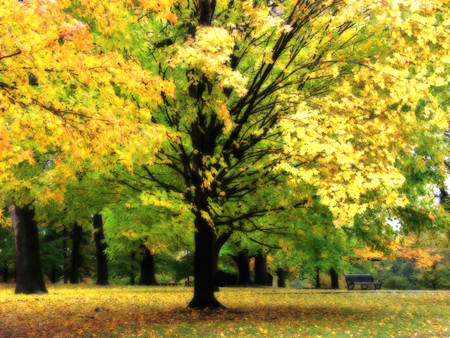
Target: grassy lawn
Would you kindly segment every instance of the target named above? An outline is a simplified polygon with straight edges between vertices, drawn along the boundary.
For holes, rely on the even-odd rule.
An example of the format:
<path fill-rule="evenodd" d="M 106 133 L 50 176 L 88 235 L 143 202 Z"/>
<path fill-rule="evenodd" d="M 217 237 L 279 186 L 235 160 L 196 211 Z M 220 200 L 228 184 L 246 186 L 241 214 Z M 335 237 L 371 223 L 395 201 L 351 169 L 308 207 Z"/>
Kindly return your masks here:
<path fill-rule="evenodd" d="M 192 288 L 178 287 L 99 287 L 82 285 L 50 286 L 48 295 L 13 295 L 13 285 L 0 285 L 0 337 L 19 336 L 175 336 L 266 336 L 274 337 L 304 336 L 334 336 L 349 337 L 353 336 L 402 337 L 418 336 L 425 337 L 444 337 L 450 335 L 450 292 L 422 293 L 397 293 L 323 292 L 288 289 L 284 290 L 268 288 L 222 288 L 217 297 L 228 309 L 215 312 L 187 310 L 187 305 L 192 296 Z"/>

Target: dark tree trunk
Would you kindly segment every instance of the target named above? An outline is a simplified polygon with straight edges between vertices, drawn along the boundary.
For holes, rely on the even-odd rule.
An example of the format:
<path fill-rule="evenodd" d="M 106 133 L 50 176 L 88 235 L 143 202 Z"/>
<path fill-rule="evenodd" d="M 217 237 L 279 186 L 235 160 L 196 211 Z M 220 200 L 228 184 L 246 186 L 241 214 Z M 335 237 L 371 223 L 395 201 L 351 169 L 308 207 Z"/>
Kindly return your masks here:
<path fill-rule="evenodd" d="M 134 250 L 131 254 L 131 262 L 130 279 L 130 285 L 135 285 L 135 279 L 136 275 L 134 269 L 135 256 L 136 254 Z"/>
<path fill-rule="evenodd" d="M 433 290 L 437 290 L 437 284 L 436 271 L 437 263 L 435 262 L 432 267 L 432 273 L 433 271 L 431 281 L 432 288 Z"/>
<path fill-rule="evenodd" d="M 157 282 L 155 276 L 155 271 L 154 258 L 152 254 L 149 249 L 143 246 L 140 250 L 143 250 L 144 255 L 140 263 L 141 270 L 141 274 L 139 282 L 140 285 L 157 285 Z"/>
<path fill-rule="evenodd" d="M 3 282 L 6 283 L 7 283 L 8 279 L 8 268 L 7 261 L 5 261 L 4 264 L 5 264 L 3 270 Z"/>
<path fill-rule="evenodd" d="M 255 258 L 255 284 L 261 286 L 266 286 L 268 283 L 268 276 L 267 269 L 266 258 L 260 251 L 257 256 Z"/>
<path fill-rule="evenodd" d="M 317 266 L 316 271 L 316 281 L 315 285 L 316 289 L 320 289 L 321 288 L 320 279 L 320 270 Z"/>
<path fill-rule="evenodd" d="M 19 207 L 13 203 L 7 203 L 9 212 L 11 216 L 14 232 L 16 256 L 16 284 L 15 293 L 32 294 L 42 294 L 47 292 L 43 278 L 41 266 L 40 255 L 39 237 L 37 224 L 34 218 L 34 208 L 27 206 L 23 207 Z"/>
<path fill-rule="evenodd" d="M 276 272 L 277 274 L 278 283 L 278 287 L 282 288 L 286 287 L 285 276 L 285 272 L 282 268 L 278 268 Z"/>
<path fill-rule="evenodd" d="M 250 264 L 248 255 L 246 251 L 239 251 L 237 255 L 232 257 L 232 258 L 235 262 L 237 265 L 239 273 L 238 281 L 238 285 L 245 286 L 253 285 L 253 281 L 251 277 Z"/>
<path fill-rule="evenodd" d="M 70 278 L 70 283 L 75 284 L 79 283 L 79 271 L 81 263 L 81 255 L 80 251 L 82 235 L 82 228 L 76 223 L 74 223 L 72 234 L 72 241 L 73 241 L 71 261 Z"/>
<path fill-rule="evenodd" d="M 212 227 L 199 215 L 197 215 L 195 221 L 196 232 L 195 233 L 194 275 L 194 296 L 188 307 L 193 308 L 208 308 L 215 309 L 223 307 L 217 300 L 215 297 L 214 292 L 216 288 L 215 282 L 215 276 L 217 269 L 218 250 L 216 240 L 216 235 Z"/>
<path fill-rule="evenodd" d="M 56 266 L 53 266 L 52 269 L 52 271 L 50 275 L 50 280 L 52 284 L 55 284 L 57 281 L 57 271 Z"/>
<path fill-rule="evenodd" d="M 68 272 L 68 255 L 67 250 L 68 252 L 67 241 L 67 230 L 68 229 L 64 228 L 63 233 L 63 276 L 63 280 L 64 284 L 67 284 L 69 279 Z"/>
<path fill-rule="evenodd" d="M 97 264 L 97 285 L 109 285 L 108 274 L 107 260 L 106 251 L 107 246 L 104 235 L 103 226 L 102 216 L 100 214 L 96 214 L 93 218 L 94 226 L 94 238 L 96 246 Z"/>
<path fill-rule="evenodd" d="M 331 287 L 333 289 L 339 289 L 339 282 L 338 277 L 339 277 L 337 272 L 334 268 L 330 268 Z"/>

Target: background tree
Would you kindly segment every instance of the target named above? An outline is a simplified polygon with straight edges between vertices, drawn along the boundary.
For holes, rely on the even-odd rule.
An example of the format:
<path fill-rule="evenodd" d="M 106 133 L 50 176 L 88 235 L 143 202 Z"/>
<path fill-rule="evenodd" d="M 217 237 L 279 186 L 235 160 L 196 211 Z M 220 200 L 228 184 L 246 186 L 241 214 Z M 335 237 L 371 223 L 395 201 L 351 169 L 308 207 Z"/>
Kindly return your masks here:
<path fill-rule="evenodd" d="M 96 285 L 109 285 L 108 272 L 107 257 L 106 253 L 107 245 L 105 239 L 103 228 L 103 220 L 101 214 L 96 214 L 93 216 L 94 230 L 94 238 L 96 247 L 97 265 L 97 280 Z"/>
<path fill-rule="evenodd" d="M 6 221 L 4 225 L 0 220 L 1 225 L 0 226 L 0 272 L 2 275 L 2 282 L 7 283 L 10 277 L 14 277 L 14 259 L 15 255 L 14 250 L 14 237 L 12 232 L 10 223 Z"/>
<path fill-rule="evenodd" d="M 145 140 L 146 147 L 141 148 L 153 151 L 149 144 L 162 139 L 162 135 L 156 135 L 147 109 L 157 103 L 160 91 L 168 88 L 158 78 L 153 76 L 132 59 L 126 58 L 114 48 L 118 45 L 107 44 L 122 27 L 131 23 L 127 11 L 108 12 L 101 19 L 85 12 L 94 21 L 98 19 L 94 29 L 75 17 L 83 2 L 74 7 L 70 2 L 39 1 L 25 2 L 2 0 L 2 26 L 4 33 L 0 48 L 0 151 L 0 195 L 3 203 L 7 202 L 12 215 L 16 237 L 23 234 L 32 243 L 20 245 L 21 240 L 16 238 L 17 262 L 17 292 L 45 292 L 42 281 L 35 280 L 41 273 L 37 271 L 25 276 L 29 266 L 39 267 L 38 261 L 28 264 L 28 259 L 39 259 L 39 252 L 23 251 L 23 245 L 38 249 L 35 221 L 28 216 L 34 214 L 36 207 L 43 208 L 49 201 L 63 199 L 65 183 L 76 178 L 81 164 L 89 159 L 100 169 L 105 154 L 117 156 L 118 161 L 127 162 L 133 151 L 122 153 L 129 146 L 131 150 Z M 142 92 L 144 98 L 138 103 L 131 98 Z M 149 121 L 141 125 L 136 124 L 133 114 L 138 114 L 141 122 Z M 114 25 L 106 18 L 113 14 L 117 15 Z M 125 2 L 117 1 L 119 7 L 127 6 Z M 123 88 L 120 97 L 115 91 Z M 137 76 L 128 78 L 135 71 Z"/>

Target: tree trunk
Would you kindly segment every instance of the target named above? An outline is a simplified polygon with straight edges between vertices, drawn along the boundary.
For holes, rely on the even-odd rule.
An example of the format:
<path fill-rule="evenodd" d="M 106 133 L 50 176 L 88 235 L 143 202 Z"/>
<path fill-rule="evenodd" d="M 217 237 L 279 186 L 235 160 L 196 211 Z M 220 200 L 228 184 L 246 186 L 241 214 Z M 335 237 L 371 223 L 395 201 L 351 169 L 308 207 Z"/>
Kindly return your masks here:
<path fill-rule="evenodd" d="M 191 308 L 208 308 L 215 309 L 223 307 L 216 299 L 214 293 L 216 287 L 214 282 L 217 269 L 217 265 L 218 253 L 215 233 L 212 227 L 200 215 L 196 215 L 195 224 L 196 229 L 195 238 L 194 271 L 194 296 L 188 306 Z"/>
<path fill-rule="evenodd" d="M 39 237 L 37 224 L 34 218 L 34 210 L 31 206 L 19 207 L 13 203 L 7 203 L 8 209 L 11 216 L 14 232 L 16 256 L 16 283 L 15 294 L 42 294 L 47 292 L 43 278 L 40 257 Z"/>
<path fill-rule="evenodd" d="M 131 256 L 131 262 L 130 279 L 130 285 L 135 285 L 135 279 L 136 275 L 134 269 L 133 270 L 135 259 L 135 255 L 136 255 L 135 251 L 132 251 Z"/>
<path fill-rule="evenodd" d="M 93 216 L 94 228 L 94 238 L 96 246 L 97 264 L 97 285 L 109 285 L 108 275 L 107 258 L 106 253 L 107 243 L 106 245 L 103 229 L 103 224 L 102 217 L 99 213 Z"/>
<path fill-rule="evenodd" d="M 7 283 L 8 279 L 8 267 L 6 259 L 4 263 L 5 264 L 3 270 L 3 282 L 6 283 Z"/>
<path fill-rule="evenodd" d="M 268 283 L 268 276 L 267 269 L 266 258 L 260 251 L 257 256 L 255 258 L 255 284 L 261 286 L 266 286 Z"/>
<path fill-rule="evenodd" d="M 436 271 L 437 263 L 435 262 L 432 266 L 432 273 L 431 282 L 432 288 L 433 290 L 437 290 L 437 284 Z"/>
<path fill-rule="evenodd" d="M 339 282 L 338 277 L 339 277 L 337 272 L 334 268 L 330 268 L 331 287 L 333 289 L 339 289 Z"/>
<path fill-rule="evenodd" d="M 277 274 L 278 283 L 278 287 L 282 288 L 286 287 L 285 276 L 285 272 L 282 268 L 278 268 L 276 272 Z"/>
<path fill-rule="evenodd" d="M 237 255 L 238 256 L 233 256 L 232 258 L 235 262 L 237 265 L 239 273 L 238 284 L 238 285 L 245 286 L 253 285 L 253 281 L 251 277 L 250 264 L 248 255 L 246 251 L 239 251 Z"/>
<path fill-rule="evenodd" d="M 320 289 L 321 288 L 320 279 L 320 270 L 317 266 L 316 271 L 316 281 L 315 285 L 316 289 Z"/>
<path fill-rule="evenodd" d="M 57 271 L 56 266 L 53 266 L 52 269 L 52 271 L 50 275 L 50 280 L 52 284 L 55 284 L 57 281 Z"/>
<path fill-rule="evenodd" d="M 63 280 L 64 284 L 67 284 L 69 279 L 68 272 L 68 257 L 67 250 L 68 252 L 67 243 L 67 230 L 68 229 L 64 228 L 63 233 L 64 238 L 63 239 Z"/>
<path fill-rule="evenodd" d="M 140 263 L 141 270 L 141 274 L 139 282 L 140 285 L 157 285 L 157 282 L 155 276 L 155 271 L 154 258 L 152 254 L 149 249 L 143 246 L 141 249 L 144 253 L 144 255 Z"/>
<path fill-rule="evenodd" d="M 73 241 L 71 261 L 70 278 L 70 283 L 75 284 L 79 283 L 79 271 L 81 263 L 81 255 L 80 250 L 82 235 L 82 228 L 76 223 L 74 223 L 72 234 L 72 241 Z"/>

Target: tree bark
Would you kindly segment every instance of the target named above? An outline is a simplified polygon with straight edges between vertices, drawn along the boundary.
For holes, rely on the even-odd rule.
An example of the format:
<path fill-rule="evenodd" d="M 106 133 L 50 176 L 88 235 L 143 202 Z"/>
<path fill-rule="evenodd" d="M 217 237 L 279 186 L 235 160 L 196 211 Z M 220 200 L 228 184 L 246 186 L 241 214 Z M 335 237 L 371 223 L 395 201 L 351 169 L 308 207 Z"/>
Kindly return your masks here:
<path fill-rule="evenodd" d="M 267 265 L 266 258 L 260 251 L 257 256 L 255 258 L 255 284 L 259 286 L 265 286 L 268 284 L 268 280 Z"/>
<path fill-rule="evenodd" d="M 337 272 L 334 268 L 330 268 L 331 287 L 333 289 L 339 289 L 339 279 L 338 281 L 339 276 Z"/>
<path fill-rule="evenodd" d="M 208 308 L 215 309 L 224 307 L 216 300 L 214 293 L 216 287 L 214 282 L 217 269 L 218 250 L 216 240 L 216 235 L 213 229 L 201 215 L 196 215 L 195 224 L 196 229 L 195 238 L 194 271 L 194 296 L 188 306 L 191 308 L 200 308 L 198 309 Z"/>
<path fill-rule="evenodd" d="M 140 285 L 157 285 L 157 283 L 155 275 L 155 271 L 154 258 L 152 254 L 148 248 L 142 245 L 141 249 L 144 253 L 144 255 L 140 263 L 141 270 L 141 274 L 139 282 Z"/>
<path fill-rule="evenodd" d="M 135 255 L 136 255 L 135 251 L 132 251 L 131 256 L 131 262 L 130 279 L 130 285 L 135 285 L 135 279 L 136 275 L 134 269 L 133 270 L 135 259 Z"/>
<path fill-rule="evenodd" d="M 211 24 L 211 21 L 214 14 L 216 2 L 215 0 L 200 0 L 198 1 L 199 11 L 199 24 L 207 26 Z"/>
<path fill-rule="evenodd" d="M 13 227 L 15 240 L 16 262 L 16 283 L 15 294 L 41 294 L 48 293 L 43 279 L 40 256 L 40 250 L 38 229 L 36 221 L 34 219 L 34 210 L 32 206 L 19 207 L 13 203 L 7 203 L 9 212 L 11 216 Z"/>
<path fill-rule="evenodd" d="M 8 267 L 6 259 L 4 262 L 3 275 L 3 282 L 6 283 L 7 283 L 8 279 Z"/>
<path fill-rule="evenodd" d="M 107 258 L 106 253 L 107 243 L 106 245 L 105 238 L 103 228 L 103 222 L 102 217 L 99 213 L 93 216 L 94 230 L 94 238 L 96 246 L 97 266 L 97 285 L 109 285 L 108 274 Z"/>
<path fill-rule="evenodd" d="M 55 284 L 57 281 L 57 270 L 56 266 L 52 266 L 52 271 L 50 275 L 50 280 L 52 284 Z"/>
<path fill-rule="evenodd" d="M 285 274 L 285 270 L 281 268 L 278 268 L 276 272 L 277 274 L 278 283 L 278 287 L 282 288 L 286 287 Z"/>
<path fill-rule="evenodd" d="M 433 271 L 431 281 L 432 288 L 433 290 L 437 290 L 437 284 L 436 271 L 437 263 L 435 262 L 432 266 L 432 273 Z"/>
<path fill-rule="evenodd" d="M 321 288 L 320 279 L 320 270 L 317 266 L 316 271 L 316 281 L 315 285 L 316 289 L 320 289 Z"/>
<path fill-rule="evenodd" d="M 82 235 L 82 228 L 76 223 L 74 223 L 72 234 L 72 240 L 73 242 L 71 259 L 70 280 L 70 284 L 75 284 L 79 283 L 79 271 L 81 263 L 81 255 L 80 251 Z"/>
<path fill-rule="evenodd" d="M 232 257 L 232 258 L 235 262 L 237 265 L 239 274 L 238 281 L 238 285 L 242 286 L 246 286 L 253 285 L 253 281 L 251 277 L 250 264 L 248 255 L 246 251 L 239 251 L 237 255 Z"/>
<path fill-rule="evenodd" d="M 63 233 L 63 276 L 63 280 L 64 284 L 67 284 L 69 280 L 68 271 L 68 258 L 67 235 L 67 230 L 68 229 L 64 228 Z"/>

